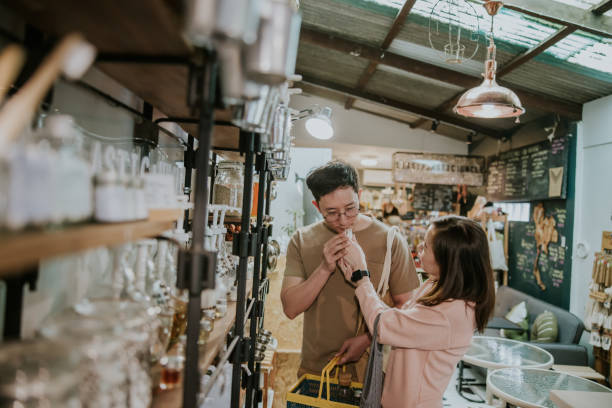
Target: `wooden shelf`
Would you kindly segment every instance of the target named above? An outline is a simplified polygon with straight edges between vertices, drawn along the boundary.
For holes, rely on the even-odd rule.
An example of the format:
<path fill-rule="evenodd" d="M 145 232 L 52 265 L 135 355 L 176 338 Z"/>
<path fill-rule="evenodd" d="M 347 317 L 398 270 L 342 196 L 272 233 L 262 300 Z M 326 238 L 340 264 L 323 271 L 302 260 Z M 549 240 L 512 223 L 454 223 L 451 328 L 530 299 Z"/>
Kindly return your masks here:
<path fill-rule="evenodd" d="M 236 302 L 228 302 L 227 312 L 225 316 L 215 321 L 214 328 L 206 344 L 200 348 L 200 355 L 199 364 L 200 372 L 204 372 L 211 365 L 215 358 L 219 353 L 226 341 L 227 334 L 234 324 L 235 320 L 236 306 Z M 167 391 L 159 391 L 154 397 L 152 407 L 180 407 L 182 404 L 183 388 L 181 383 L 178 387 Z"/>
<path fill-rule="evenodd" d="M 103 246 L 116 245 L 157 235 L 172 228 L 176 219 L 175 212 L 169 211 L 164 215 L 153 211 L 151 220 L 110 224 L 82 224 L 70 226 L 55 230 L 33 231 L 14 233 L 7 233 L 0 235 L 0 277 L 15 275 L 28 268 L 36 266 L 40 260 Z"/>
<path fill-rule="evenodd" d="M 228 301 L 227 315 L 215 321 L 214 328 L 206 344 L 199 349 L 200 355 L 198 364 L 201 373 L 205 371 L 212 363 L 221 350 L 226 342 L 227 335 L 235 323 L 236 307 L 236 302 Z M 152 407 L 155 408 L 181 407 L 182 403 L 183 387 L 182 389 L 182 381 L 179 386 L 171 390 L 165 391 L 158 391 L 154 396 Z M 246 285 L 247 289 L 247 302 L 252 288 L 252 281 L 248 280 Z M 245 325 L 245 334 L 249 329 Z"/>

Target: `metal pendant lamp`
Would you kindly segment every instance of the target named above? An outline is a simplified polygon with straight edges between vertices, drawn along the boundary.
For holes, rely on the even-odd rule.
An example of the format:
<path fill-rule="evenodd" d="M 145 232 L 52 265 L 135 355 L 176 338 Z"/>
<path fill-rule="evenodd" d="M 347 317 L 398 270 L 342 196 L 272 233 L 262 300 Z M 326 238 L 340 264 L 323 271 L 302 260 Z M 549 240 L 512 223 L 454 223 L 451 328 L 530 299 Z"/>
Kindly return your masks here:
<path fill-rule="evenodd" d="M 488 50 L 485 65 L 484 81 L 480 86 L 470 89 L 463 94 L 453 109 L 455 113 L 468 117 L 487 118 L 500 118 L 517 117 L 523 114 L 525 111 L 518 97 L 512 90 L 498 85 L 495 79 L 497 64 L 495 59 L 496 49 L 493 38 L 493 18 L 503 5 L 501 1 L 488 0 L 483 4 L 492 19 Z"/>

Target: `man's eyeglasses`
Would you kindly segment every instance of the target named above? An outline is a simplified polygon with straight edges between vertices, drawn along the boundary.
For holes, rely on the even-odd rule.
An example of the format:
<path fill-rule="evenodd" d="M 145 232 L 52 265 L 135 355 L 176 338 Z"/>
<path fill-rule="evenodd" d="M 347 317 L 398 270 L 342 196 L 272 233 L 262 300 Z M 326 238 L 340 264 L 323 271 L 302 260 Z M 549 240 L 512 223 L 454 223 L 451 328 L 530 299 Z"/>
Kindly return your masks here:
<path fill-rule="evenodd" d="M 352 218 L 356 216 L 359 212 L 359 208 L 355 206 L 356 207 L 352 207 L 346 208 L 343 212 L 339 212 L 334 210 L 330 211 L 323 215 L 326 221 L 332 222 L 336 221 L 343 215 L 348 218 Z"/>

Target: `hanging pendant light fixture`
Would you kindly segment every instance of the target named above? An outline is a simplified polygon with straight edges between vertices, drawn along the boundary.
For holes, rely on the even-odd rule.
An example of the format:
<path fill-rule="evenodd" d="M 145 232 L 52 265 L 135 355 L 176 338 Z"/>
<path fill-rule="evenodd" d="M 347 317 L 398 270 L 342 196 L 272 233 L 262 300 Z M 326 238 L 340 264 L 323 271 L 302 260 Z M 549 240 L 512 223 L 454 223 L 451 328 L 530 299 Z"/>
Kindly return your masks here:
<path fill-rule="evenodd" d="M 495 79 L 497 63 L 495 59 L 496 49 L 493 36 L 493 19 L 503 4 L 503 1 L 487 0 L 483 5 L 491 17 L 491 28 L 489 36 L 489 46 L 487 50 L 487 58 L 485 62 L 485 67 L 484 80 L 482 84 L 465 92 L 461 97 L 454 108 L 454 112 L 463 116 L 469 117 L 486 118 L 498 118 L 517 117 L 518 123 L 518 116 L 522 115 L 525 111 L 518 97 L 512 90 L 498 85 Z"/>

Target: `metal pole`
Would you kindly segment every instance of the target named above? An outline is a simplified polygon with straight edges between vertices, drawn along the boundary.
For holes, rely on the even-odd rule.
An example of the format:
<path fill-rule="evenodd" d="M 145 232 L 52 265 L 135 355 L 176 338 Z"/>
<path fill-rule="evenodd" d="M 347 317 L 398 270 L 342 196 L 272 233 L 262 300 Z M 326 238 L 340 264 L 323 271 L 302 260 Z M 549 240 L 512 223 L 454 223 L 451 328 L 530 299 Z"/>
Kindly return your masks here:
<path fill-rule="evenodd" d="M 239 346 L 243 345 L 244 331 L 246 284 L 247 270 L 248 266 L 250 218 L 250 207 L 252 196 L 253 168 L 254 133 L 241 131 L 240 137 L 245 141 L 245 158 L 243 195 L 241 225 L 241 231 L 239 235 L 239 247 L 240 253 L 239 257 L 237 297 L 237 304 L 234 333 L 239 339 Z M 242 354 L 244 347 L 239 347 L 235 352 L 239 353 L 238 358 L 234 358 L 234 363 L 232 375 L 231 402 L 231 408 L 239 408 L 240 400 Z"/>
<path fill-rule="evenodd" d="M 210 175 L 211 179 L 211 183 L 210 190 L 211 192 L 209 202 L 211 205 L 213 202 L 213 198 L 214 188 L 216 180 L 217 170 L 217 154 L 213 152 L 212 157 L 212 170 Z"/>
<path fill-rule="evenodd" d="M 192 248 L 194 253 L 201 252 L 204 248 L 204 240 L 208 211 L 208 184 L 207 177 L 209 169 L 209 161 L 212 131 L 214 117 L 214 101 L 216 92 L 217 72 L 217 62 L 215 50 L 205 50 L 206 63 L 198 81 L 200 109 L 200 119 L 198 130 L 199 147 L 196 153 L 195 165 L 197 170 L 194 210 L 192 230 L 193 231 Z M 201 292 L 202 288 L 201 263 L 193 261 L 191 265 L 191 274 L 189 282 L 189 300 L 187 314 L 187 332 L 186 361 L 184 375 L 183 408 L 195 408 L 200 387 L 200 379 L 198 367 L 199 358 L 197 341 L 199 336 L 201 312 Z M 209 274 L 215 271 L 208 271 Z"/>
<path fill-rule="evenodd" d="M 190 202 L 191 193 L 192 171 L 194 163 L 192 163 L 194 155 L 194 138 L 190 133 L 188 136 L 188 144 L 187 149 L 185 152 L 185 161 L 184 159 L 185 167 L 184 193 Z M 190 229 L 189 216 L 189 209 L 186 209 L 184 215 L 183 228 L 187 233 Z"/>
<path fill-rule="evenodd" d="M 271 192 L 273 177 L 271 171 L 267 168 L 266 175 L 267 179 L 266 186 L 265 212 L 266 217 L 270 215 Z M 262 276 L 262 280 L 265 280 L 267 278 L 268 258 L 267 243 L 270 237 L 270 226 L 267 226 L 266 234 L 265 238 L 264 246 L 266 249 L 263 256 Z"/>
<path fill-rule="evenodd" d="M 259 386 L 260 365 L 254 361 L 254 352 L 257 339 L 257 335 L 259 324 L 259 318 L 263 305 L 259 302 L 261 301 L 259 288 L 260 284 L 260 279 L 262 255 L 262 231 L 264 212 L 264 196 L 266 185 L 266 176 L 267 168 L 266 157 L 263 153 L 258 155 L 257 160 L 257 169 L 259 173 L 258 200 L 256 229 L 257 239 L 257 243 L 254 260 L 254 270 L 252 286 L 252 295 L 257 306 L 255 315 L 251 317 L 250 333 L 251 345 L 248 365 L 249 369 L 253 374 L 247 387 L 246 402 L 246 407 L 257 407 L 257 398 L 253 399 L 253 393 Z"/>

